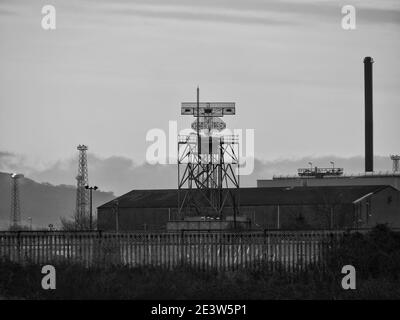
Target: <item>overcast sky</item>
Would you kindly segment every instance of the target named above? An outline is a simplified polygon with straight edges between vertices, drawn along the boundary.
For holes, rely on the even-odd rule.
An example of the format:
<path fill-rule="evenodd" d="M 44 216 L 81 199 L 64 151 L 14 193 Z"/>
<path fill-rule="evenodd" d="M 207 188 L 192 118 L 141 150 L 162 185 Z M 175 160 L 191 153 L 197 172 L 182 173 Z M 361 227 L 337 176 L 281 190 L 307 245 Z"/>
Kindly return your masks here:
<path fill-rule="evenodd" d="M 375 154 L 385 156 L 391 153 L 400 153 L 400 67 L 400 4 L 398 0 L 353 1 L 169 0 L 78 0 L 0 0 L 0 151 L 15 154 L 24 159 L 24 164 L 42 171 L 58 162 L 75 157 L 77 144 L 88 144 L 90 152 L 100 158 L 123 157 L 137 165 L 144 161 L 147 147 L 146 134 L 152 128 L 168 129 L 168 120 L 178 120 L 180 128 L 188 127 L 192 119 L 179 117 L 180 102 L 194 100 L 196 85 L 200 86 L 202 100 L 233 101 L 237 102 L 237 116 L 225 119 L 229 128 L 255 129 L 255 157 L 263 161 L 334 155 L 338 157 L 363 156 L 364 150 L 363 56 L 371 55 L 374 59 L 374 124 Z M 46 31 L 41 28 L 41 8 L 48 3 L 54 5 L 57 11 L 57 30 Z M 353 4 L 357 11 L 356 30 L 342 30 L 341 6 Z M 56 179 L 56 173 L 47 180 Z"/>

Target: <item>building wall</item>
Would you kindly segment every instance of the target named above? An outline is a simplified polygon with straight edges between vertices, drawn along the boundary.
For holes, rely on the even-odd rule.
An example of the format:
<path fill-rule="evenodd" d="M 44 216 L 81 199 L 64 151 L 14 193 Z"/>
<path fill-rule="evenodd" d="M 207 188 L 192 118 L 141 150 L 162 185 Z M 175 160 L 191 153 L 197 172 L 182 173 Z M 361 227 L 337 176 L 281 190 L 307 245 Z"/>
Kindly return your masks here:
<path fill-rule="evenodd" d="M 370 212 L 366 226 L 373 226 L 377 224 L 387 223 L 391 227 L 400 227 L 400 193 L 390 188 L 388 188 L 378 193 L 371 196 L 370 203 L 371 208 Z"/>
<path fill-rule="evenodd" d="M 353 227 L 354 221 L 353 206 L 348 204 L 346 205 L 337 205 L 333 206 L 327 205 L 279 205 L 248 207 L 241 207 L 241 213 L 251 219 L 253 228 L 272 229 L 323 229 Z"/>
<path fill-rule="evenodd" d="M 160 229 L 164 228 L 167 221 L 169 221 L 170 210 L 163 208 L 119 208 L 118 213 L 118 231 L 128 231 L 151 230 Z M 115 210 L 111 208 L 98 208 L 98 229 L 106 231 L 116 231 L 117 219 Z"/>
<path fill-rule="evenodd" d="M 251 228 L 256 229 L 322 229 L 352 227 L 354 223 L 353 205 L 342 205 L 333 207 L 324 205 L 315 205 L 279 206 L 279 214 L 277 205 L 270 205 L 268 206 L 244 206 L 240 208 L 241 215 L 245 216 L 251 220 Z M 118 218 L 119 231 L 130 231 L 147 230 L 164 229 L 167 221 L 176 219 L 177 208 L 119 208 Z M 112 208 L 98 208 L 98 229 L 106 231 L 115 231 L 117 218 L 115 212 Z M 224 212 L 224 216 L 232 216 L 232 212 L 228 207 Z"/>

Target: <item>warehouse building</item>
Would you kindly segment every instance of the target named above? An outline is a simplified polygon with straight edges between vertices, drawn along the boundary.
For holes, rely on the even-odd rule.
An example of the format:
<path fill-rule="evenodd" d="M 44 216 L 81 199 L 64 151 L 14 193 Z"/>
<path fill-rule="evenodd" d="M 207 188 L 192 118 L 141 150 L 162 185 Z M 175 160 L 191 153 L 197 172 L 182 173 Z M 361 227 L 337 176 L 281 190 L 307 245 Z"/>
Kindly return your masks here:
<path fill-rule="evenodd" d="M 361 186 L 338 186 L 304 187 L 242 188 L 238 191 L 240 195 L 240 214 L 249 220 L 251 229 L 338 229 L 371 227 L 379 223 L 387 223 L 392 227 L 400 227 L 400 192 L 391 186 L 383 185 L 365 185 Z M 112 231 L 165 230 L 167 222 L 177 219 L 178 190 L 174 189 L 164 190 L 134 190 L 116 199 L 98 207 L 98 226 L 99 230 Z M 231 215 L 231 209 L 227 207 L 224 213 L 225 217 Z"/>

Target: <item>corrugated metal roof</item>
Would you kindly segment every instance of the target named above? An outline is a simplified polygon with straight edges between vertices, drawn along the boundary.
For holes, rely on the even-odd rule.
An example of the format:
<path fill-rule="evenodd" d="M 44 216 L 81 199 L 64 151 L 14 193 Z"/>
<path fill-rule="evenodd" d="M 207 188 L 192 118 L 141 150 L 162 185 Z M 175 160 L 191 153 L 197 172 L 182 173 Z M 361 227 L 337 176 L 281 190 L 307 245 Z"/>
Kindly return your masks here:
<path fill-rule="evenodd" d="M 240 205 L 244 206 L 283 205 L 330 204 L 349 204 L 358 199 L 370 193 L 375 193 L 391 186 L 334 186 L 312 187 L 276 188 L 240 188 Z M 99 207 L 100 209 L 113 206 L 114 201 L 117 200 L 119 207 L 134 208 L 173 208 L 177 207 L 178 197 L 178 189 L 163 189 L 161 190 L 134 190 L 111 201 Z M 236 193 L 237 189 L 232 191 Z"/>

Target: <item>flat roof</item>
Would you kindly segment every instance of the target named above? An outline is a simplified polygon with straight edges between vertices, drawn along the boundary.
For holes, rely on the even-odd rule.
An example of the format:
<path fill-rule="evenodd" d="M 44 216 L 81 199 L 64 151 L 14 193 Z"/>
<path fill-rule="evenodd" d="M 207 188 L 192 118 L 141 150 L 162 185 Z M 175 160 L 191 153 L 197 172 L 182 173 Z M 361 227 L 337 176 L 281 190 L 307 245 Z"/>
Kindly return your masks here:
<path fill-rule="evenodd" d="M 320 180 L 329 179 L 353 179 L 376 178 L 399 178 L 400 180 L 400 172 L 374 172 L 370 173 L 351 174 L 347 175 L 329 175 L 322 177 L 324 178 L 312 176 L 310 176 L 288 175 L 275 175 L 270 179 L 257 179 L 257 181 L 271 181 L 275 180 L 294 179 L 316 179 Z"/>

